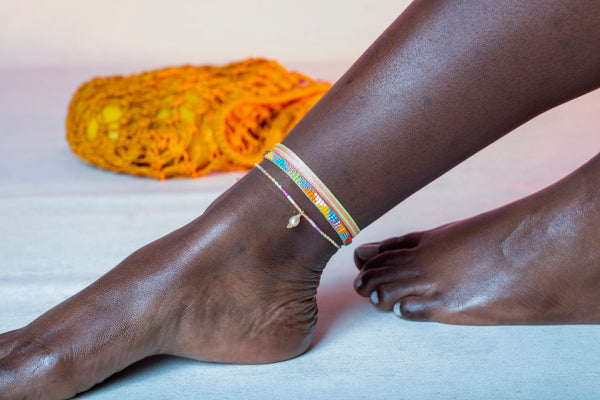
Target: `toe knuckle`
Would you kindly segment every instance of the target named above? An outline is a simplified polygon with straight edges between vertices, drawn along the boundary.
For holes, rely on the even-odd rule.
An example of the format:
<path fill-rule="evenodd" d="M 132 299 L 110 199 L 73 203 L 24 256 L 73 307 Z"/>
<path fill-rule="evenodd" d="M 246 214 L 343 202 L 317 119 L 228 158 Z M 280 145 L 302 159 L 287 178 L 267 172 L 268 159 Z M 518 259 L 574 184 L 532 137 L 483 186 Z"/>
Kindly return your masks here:
<path fill-rule="evenodd" d="M 400 311 L 403 318 L 408 319 L 414 319 L 416 316 L 414 312 L 410 307 L 408 302 L 401 302 L 400 305 Z"/>

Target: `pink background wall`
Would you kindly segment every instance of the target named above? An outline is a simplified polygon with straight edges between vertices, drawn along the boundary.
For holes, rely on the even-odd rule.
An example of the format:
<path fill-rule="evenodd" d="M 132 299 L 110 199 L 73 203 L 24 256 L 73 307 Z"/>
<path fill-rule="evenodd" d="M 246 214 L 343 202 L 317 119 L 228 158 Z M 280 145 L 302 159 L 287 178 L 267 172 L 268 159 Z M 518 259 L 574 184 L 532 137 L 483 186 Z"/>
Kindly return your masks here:
<path fill-rule="evenodd" d="M 254 56 L 260 56 L 277 59 L 284 63 L 350 62 L 358 57 L 366 48 L 397 16 L 411 2 L 407 0 L 255 0 L 173 0 L 168 2 L 163 0 L 20 0 L 1 2 L 0 7 L 3 22 L 0 26 L 0 67 L 134 65 L 150 67 L 188 63 L 223 62 Z"/>

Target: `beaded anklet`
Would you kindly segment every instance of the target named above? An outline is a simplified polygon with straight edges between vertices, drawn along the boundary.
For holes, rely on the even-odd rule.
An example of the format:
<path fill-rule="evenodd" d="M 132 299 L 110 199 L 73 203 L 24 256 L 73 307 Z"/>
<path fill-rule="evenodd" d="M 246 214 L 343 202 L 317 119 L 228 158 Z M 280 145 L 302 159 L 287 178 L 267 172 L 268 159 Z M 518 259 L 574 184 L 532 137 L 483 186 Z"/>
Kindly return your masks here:
<path fill-rule="evenodd" d="M 255 163 L 255 166 L 266 176 L 274 183 L 276 187 L 280 189 L 285 196 L 296 209 L 298 213 L 290 218 L 288 223 L 287 228 L 293 228 L 299 225 L 301 217 L 304 217 L 319 233 L 322 236 L 335 246 L 338 249 L 342 248 L 335 241 L 321 230 L 311 218 L 306 215 L 306 214 L 298 205 L 278 182 L 262 167 L 259 164 Z"/>
<path fill-rule="evenodd" d="M 290 149 L 281 143 L 280 143 L 275 145 L 275 151 L 286 158 L 305 178 L 311 184 L 335 211 L 350 233 L 353 238 L 360 232 L 360 229 L 356 223 L 339 201 L 327 187 L 309 167 Z"/>
<path fill-rule="evenodd" d="M 289 149 L 283 145 L 277 144 L 273 151 L 267 151 L 264 158 L 271 161 L 281 168 L 300 188 L 305 194 L 315 205 L 339 235 L 344 245 L 349 245 L 352 241 L 352 239 L 360 230 L 349 214 L 315 174 L 310 169 L 303 161 Z"/>

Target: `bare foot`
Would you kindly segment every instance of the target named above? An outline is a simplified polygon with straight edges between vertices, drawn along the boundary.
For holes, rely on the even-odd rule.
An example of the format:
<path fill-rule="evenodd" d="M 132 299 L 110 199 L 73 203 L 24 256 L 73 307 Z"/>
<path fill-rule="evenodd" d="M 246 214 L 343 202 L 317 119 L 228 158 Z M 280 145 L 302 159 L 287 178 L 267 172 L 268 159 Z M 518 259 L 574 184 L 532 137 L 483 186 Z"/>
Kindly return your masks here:
<path fill-rule="evenodd" d="M 286 230 L 287 219 L 296 212 L 279 191 L 259 171 L 251 171 L 244 179 L 223 195 L 199 218 L 188 225 L 137 251 L 92 285 L 49 311 L 24 328 L 0 335 L 0 399 L 30 398 L 41 399 L 67 398 L 87 389 L 135 361 L 154 354 L 169 354 L 207 361 L 231 363 L 266 363 L 292 358 L 305 351 L 313 336 L 317 315 L 315 296 L 322 269 L 335 249 L 304 221 L 296 229 Z"/>
<path fill-rule="evenodd" d="M 533 324 L 600 323 L 600 197 L 597 192 L 600 185 L 600 156 L 596 156 L 583 167 L 559 182 L 531 196 L 493 211 L 432 230 L 362 246 L 355 252 L 355 262 L 361 271 L 355 282 L 357 293 L 370 299 L 380 310 L 392 310 L 404 319 L 436 321 L 453 324 L 491 325 L 496 324 Z"/>

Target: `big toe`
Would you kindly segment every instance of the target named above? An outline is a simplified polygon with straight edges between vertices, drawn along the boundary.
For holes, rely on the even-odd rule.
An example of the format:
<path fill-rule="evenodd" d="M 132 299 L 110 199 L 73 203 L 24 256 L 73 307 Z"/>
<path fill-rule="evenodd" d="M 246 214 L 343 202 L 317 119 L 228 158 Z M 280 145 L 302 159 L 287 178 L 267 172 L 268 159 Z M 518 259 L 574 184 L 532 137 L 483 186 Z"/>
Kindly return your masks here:
<path fill-rule="evenodd" d="M 354 254 L 354 260 L 356 267 L 360 270 L 365 263 L 372 258 L 379 254 L 379 243 L 370 243 L 359 246 L 355 249 Z"/>
<path fill-rule="evenodd" d="M 393 250 L 405 250 L 417 248 L 422 238 L 423 234 L 422 232 L 414 232 L 403 236 L 389 238 L 381 242 L 368 243 L 360 246 L 355 249 L 354 258 L 355 263 L 358 269 L 362 269 L 364 264 L 379 254 Z"/>

